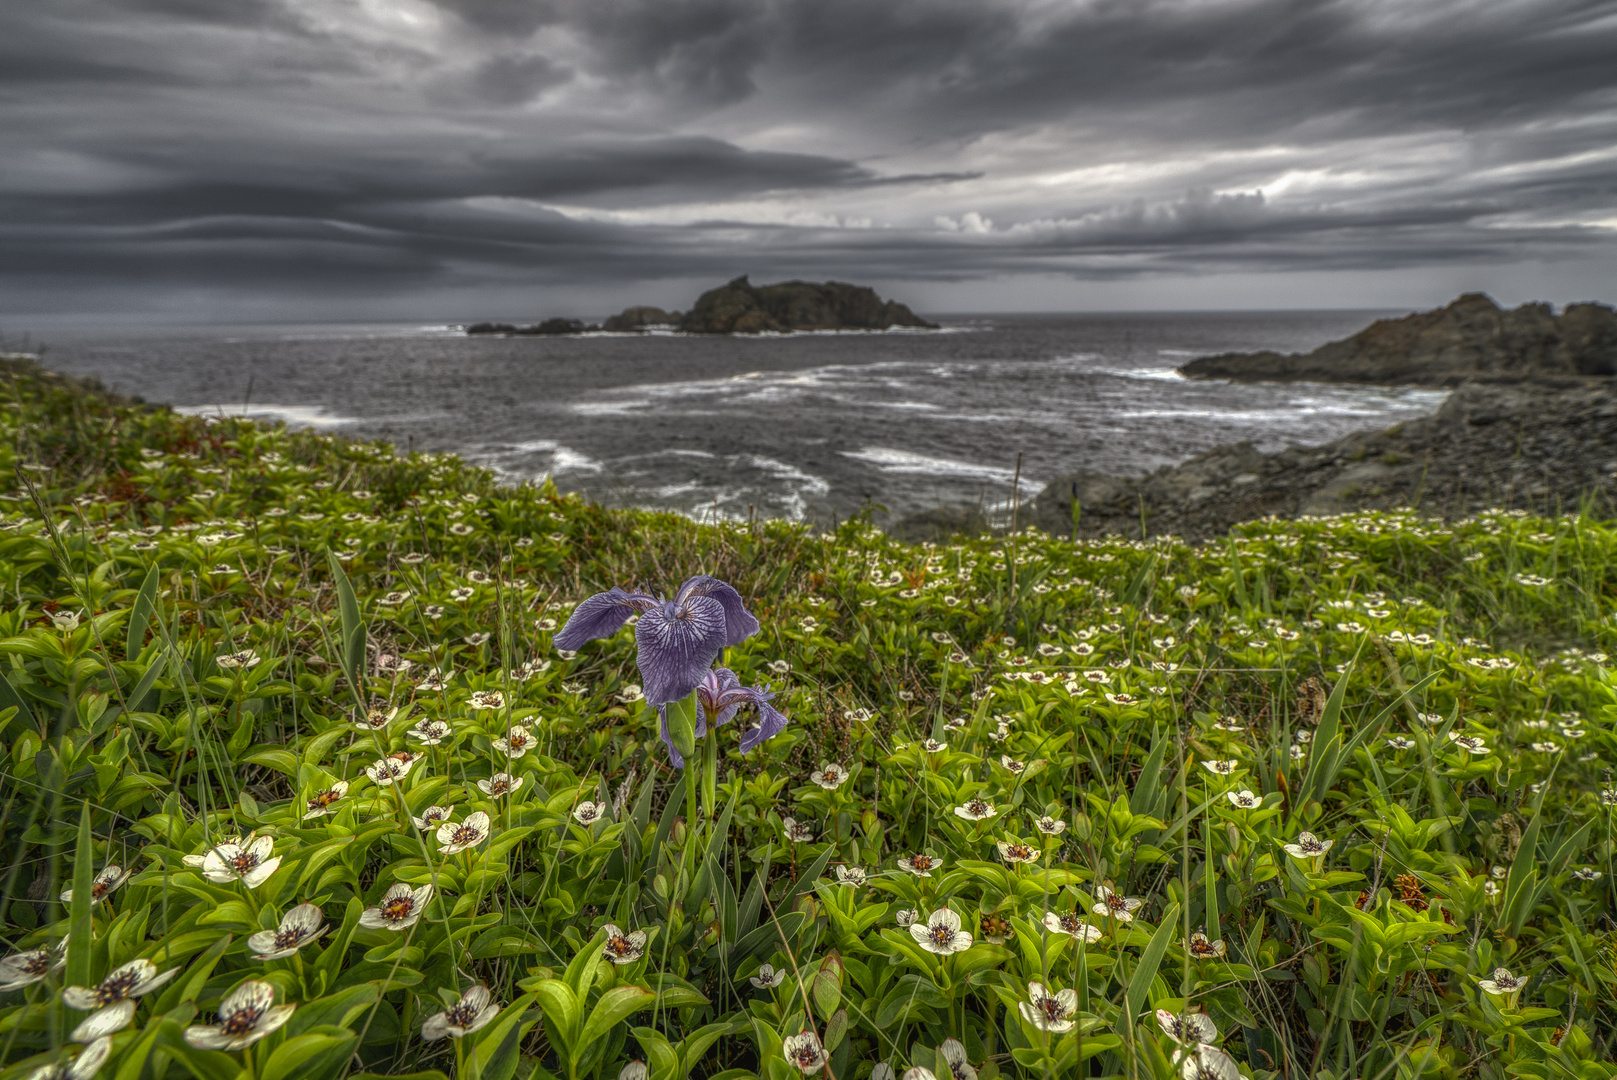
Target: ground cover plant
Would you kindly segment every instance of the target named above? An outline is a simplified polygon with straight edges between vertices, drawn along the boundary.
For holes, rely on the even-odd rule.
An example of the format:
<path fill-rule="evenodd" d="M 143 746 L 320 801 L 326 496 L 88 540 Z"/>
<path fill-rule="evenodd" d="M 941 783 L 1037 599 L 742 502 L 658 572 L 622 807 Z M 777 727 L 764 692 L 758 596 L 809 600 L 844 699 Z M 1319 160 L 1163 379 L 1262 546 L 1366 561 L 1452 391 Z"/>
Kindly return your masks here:
<path fill-rule="evenodd" d="M 506 486 L 453 458 L 138 407 L 24 373 L 8 378 L 0 415 L 0 722 L 3 726 L 0 1077 L 170 1077 L 789 1078 L 1614 1076 L 1613 780 L 1615 530 L 1601 521 L 1494 513 L 1447 524 L 1396 513 L 1249 525 L 1202 547 L 1166 539 L 1073 541 L 1025 532 L 938 546 L 904 546 L 857 519 L 827 533 L 783 521 L 716 523 L 603 509 L 543 485 Z"/>

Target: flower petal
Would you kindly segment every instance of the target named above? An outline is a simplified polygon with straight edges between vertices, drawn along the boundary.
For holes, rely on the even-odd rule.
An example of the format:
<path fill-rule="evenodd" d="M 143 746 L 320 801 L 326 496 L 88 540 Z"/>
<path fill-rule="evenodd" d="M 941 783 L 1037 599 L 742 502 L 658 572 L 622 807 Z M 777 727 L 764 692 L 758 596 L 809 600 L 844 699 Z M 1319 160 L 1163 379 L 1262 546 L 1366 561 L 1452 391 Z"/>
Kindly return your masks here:
<path fill-rule="evenodd" d="M 739 593 L 730 585 L 716 578 L 706 575 L 697 575 L 685 580 L 676 595 L 676 603 L 691 597 L 710 597 L 722 607 L 725 618 L 725 633 L 724 646 L 734 646 L 759 631 L 759 623 L 746 609 Z"/>
<path fill-rule="evenodd" d="M 577 606 L 563 628 L 553 639 L 554 648 L 566 650 L 576 650 L 589 641 L 610 636 L 618 631 L 629 617 L 636 612 L 644 612 L 656 605 L 655 599 L 645 594 L 627 592 L 618 586 L 585 599 Z"/>
<path fill-rule="evenodd" d="M 697 595 L 681 605 L 667 604 L 643 614 L 636 626 L 637 662 L 647 703 L 656 706 L 684 699 L 702 682 L 711 665 L 725 646 L 725 613 L 718 600 Z"/>

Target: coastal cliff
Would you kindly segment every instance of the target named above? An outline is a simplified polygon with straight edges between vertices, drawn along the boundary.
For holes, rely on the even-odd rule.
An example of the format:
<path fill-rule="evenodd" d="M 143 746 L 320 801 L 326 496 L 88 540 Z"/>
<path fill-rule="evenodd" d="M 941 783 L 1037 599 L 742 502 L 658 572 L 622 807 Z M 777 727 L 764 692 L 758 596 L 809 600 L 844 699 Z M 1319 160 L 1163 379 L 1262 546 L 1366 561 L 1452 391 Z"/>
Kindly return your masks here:
<path fill-rule="evenodd" d="M 1504 311 L 1483 294 L 1464 294 L 1444 308 L 1376 322 L 1352 337 L 1324 345 L 1306 354 L 1282 354 L 1271 351 L 1223 354 L 1196 359 L 1178 369 L 1186 378 L 1212 378 L 1242 381 L 1308 381 L 1453 386 L 1470 379 L 1502 382 L 1560 380 L 1617 374 L 1617 310 L 1596 303 L 1571 304 L 1557 317 L 1549 304 L 1535 303 Z"/>

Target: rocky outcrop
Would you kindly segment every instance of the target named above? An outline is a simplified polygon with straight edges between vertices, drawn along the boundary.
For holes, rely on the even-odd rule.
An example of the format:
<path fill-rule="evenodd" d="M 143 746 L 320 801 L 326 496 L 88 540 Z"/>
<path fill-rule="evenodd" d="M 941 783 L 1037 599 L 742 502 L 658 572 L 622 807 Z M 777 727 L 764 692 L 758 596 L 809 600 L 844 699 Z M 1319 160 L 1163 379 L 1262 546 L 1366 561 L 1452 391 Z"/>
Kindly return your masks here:
<path fill-rule="evenodd" d="M 942 541 L 958 535 L 976 536 L 989 530 L 989 523 L 980 508 L 971 506 L 943 506 L 915 513 L 902 518 L 888 530 L 892 535 L 905 542 Z"/>
<path fill-rule="evenodd" d="M 526 326 L 501 323 L 483 322 L 467 326 L 464 332 L 469 335 L 526 336 L 560 336 L 601 330 L 601 326 L 567 318 L 551 318 L 537 324 Z"/>
<path fill-rule="evenodd" d="M 795 281 L 755 287 L 743 276 L 701 295 L 692 309 L 679 322 L 680 329 L 688 333 L 721 334 L 855 329 L 878 330 L 894 327 L 936 328 L 936 324 L 921 319 L 902 303 L 882 300 L 873 289 L 837 282 L 814 283 Z"/>
<path fill-rule="evenodd" d="M 1282 354 L 1269 351 L 1201 357 L 1178 369 L 1187 378 L 1216 378 L 1243 381 L 1311 381 L 1454 386 L 1467 380 L 1510 381 L 1555 381 L 1617 374 L 1617 310 L 1594 303 L 1568 305 L 1559 317 L 1548 304 L 1526 304 L 1507 312 L 1483 294 L 1465 294 L 1442 309 L 1376 322 L 1353 337 L 1327 344 L 1307 354 Z"/>
<path fill-rule="evenodd" d="M 664 327 L 677 325 L 681 313 L 666 311 L 660 308 L 649 306 L 632 306 L 617 315 L 611 316 L 602 324 L 601 329 L 610 332 L 641 332 L 651 327 Z"/>
<path fill-rule="evenodd" d="M 1167 534 L 1199 540 L 1224 533 L 1231 525 L 1270 516 L 1326 515 L 1356 510 L 1412 507 L 1434 516 L 1458 516 L 1495 506 L 1550 512 L 1575 509 L 1587 498 L 1596 514 L 1613 516 L 1617 498 L 1617 391 L 1603 380 L 1566 386 L 1469 382 L 1455 391 L 1435 415 L 1381 431 L 1355 434 L 1323 446 L 1262 453 L 1248 443 L 1220 447 L 1187 462 L 1140 477 L 1120 478 L 1079 471 L 1051 481 L 1031 504 L 1029 521 L 1054 534 L 1069 535 L 1073 529 L 1073 499 L 1078 498 L 1080 536 L 1141 534 Z"/>

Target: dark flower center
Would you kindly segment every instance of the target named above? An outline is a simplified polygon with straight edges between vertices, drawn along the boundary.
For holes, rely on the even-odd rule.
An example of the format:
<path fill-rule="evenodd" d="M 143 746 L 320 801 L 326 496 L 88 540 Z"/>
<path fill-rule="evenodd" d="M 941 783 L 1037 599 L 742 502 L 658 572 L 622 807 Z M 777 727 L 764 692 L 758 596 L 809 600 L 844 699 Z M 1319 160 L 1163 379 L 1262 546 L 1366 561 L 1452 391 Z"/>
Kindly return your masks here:
<path fill-rule="evenodd" d="M 277 950 L 289 948 L 300 943 L 303 937 L 302 929 L 291 928 L 278 931 L 274 938 L 274 945 Z"/>
<path fill-rule="evenodd" d="M 914 868 L 918 870 L 928 870 L 933 866 L 933 861 L 929 856 L 923 855 L 917 855 L 911 861 Z"/>
<path fill-rule="evenodd" d="M 263 1014 L 263 1008 L 249 1006 L 241 1008 L 222 1018 L 221 1029 L 226 1035 L 239 1036 L 248 1033 L 254 1030 Z"/>
<path fill-rule="evenodd" d="M 322 809 L 328 807 L 340 799 L 340 794 L 331 788 L 318 794 L 309 801 L 310 809 Z"/>
<path fill-rule="evenodd" d="M 930 928 L 929 937 L 933 944 L 942 947 L 952 945 L 955 937 L 955 930 L 944 924 L 937 924 Z"/>
<path fill-rule="evenodd" d="M 1032 850 L 1028 846 L 1020 844 L 1010 844 L 1006 851 L 1006 857 L 1015 860 L 1024 860 L 1031 859 L 1033 854 Z"/>
<path fill-rule="evenodd" d="M 508 792 L 510 788 L 509 781 L 502 779 L 496 779 L 491 782 L 491 794 L 496 795 L 502 795 Z"/>
<path fill-rule="evenodd" d="M 381 910 L 382 916 L 391 921 L 397 921 L 408 917 L 414 911 L 414 902 L 412 897 L 400 897 L 388 901 L 383 904 Z"/>
<path fill-rule="evenodd" d="M 605 947 L 615 955 L 620 956 L 628 955 L 634 952 L 634 945 L 624 936 L 619 935 L 609 938 Z"/>
<path fill-rule="evenodd" d="M 459 1027 L 465 1027 L 471 1024 L 476 1018 L 478 1010 L 469 1002 L 461 1002 L 446 1011 L 446 1018 L 451 1025 Z"/>
<path fill-rule="evenodd" d="M 1059 920 L 1062 927 L 1067 933 L 1076 936 L 1082 932 L 1083 923 L 1079 916 L 1075 913 L 1062 915 Z"/>
<path fill-rule="evenodd" d="M 230 866 L 239 874 L 244 874 L 256 867 L 259 862 L 257 855 L 248 851 L 239 854 L 229 860 Z"/>
<path fill-rule="evenodd" d="M 35 952 L 28 954 L 22 964 L 23 971 L 29 975 L 42 975 L 48 972 L 50 965 L 50 956 L 43 949 Z"/>
<path fill-rule="evenodd" d="M 458 844 L 467 844 L 475 841 L 480 835 L 477 829 L 466 825 L 462 825 L 456 829 L 452 836 L 452 842 Z"/>
<path fill-rule="evenodd" d="M 1210 941 L 1205 938 L 1193 938 L 1190 943 L 1191 952 L 1198 956 L 1208 956 L 1215 955 L 1217 950 Z"/>
<path fill-rule="evenodd" d="M 987 808 L 987 804 L 983 801 L 974 799 L 967 803 L 967 810 L 974 815 L 980 815 L 986 812 Z"/>
<path fill-rule="evenodd" d="M 1041 1004 L 1045 1017 L 1049 1022 L 1065 1018 L 1065 1009 L 1057 998 L 1049 996 L 1042 999 Z"/>
<path fill-rule="evenodd" d="M 1124 898 L 1114 895 L 1107 896 L 1106 901 L 1107 905 L 1114 911 L 1125 911 L 1127 906 Z"/>
<path fill-rule="evenodd" d="M 96 987 L 95 996 L 98 1005 L 113 1004 L 124 1000 L 140 980 L 140 974 L 136 971 L 128 971 L 109 977 Z"/>
<path fill-rule="evenodd" d="M 811 1067 L 819 1058 L 819 1051 L 813 1045 L 806 1045 L 794 1049 L 794 1061 L 801 1067 Z"/>
<path fill-rule="evenodd" d="M 97 880 L 92 884 L 91 891 L 91 896 L 92 900 L 99 900 L 109 892 L 111 888 L 111 883 L 107 881 Z"/>

